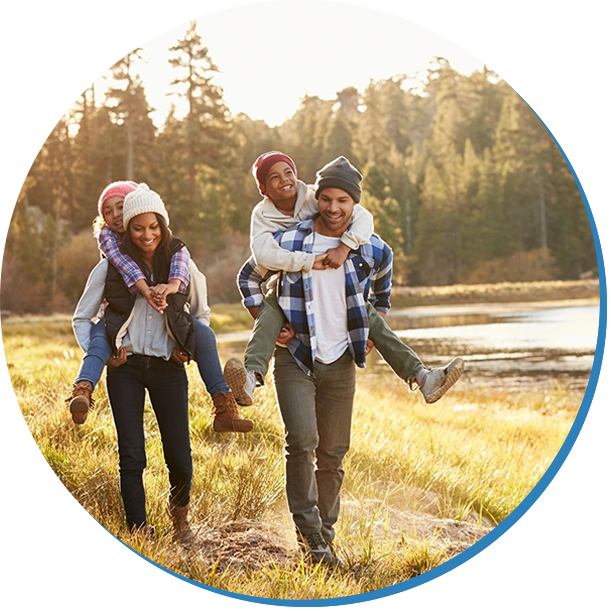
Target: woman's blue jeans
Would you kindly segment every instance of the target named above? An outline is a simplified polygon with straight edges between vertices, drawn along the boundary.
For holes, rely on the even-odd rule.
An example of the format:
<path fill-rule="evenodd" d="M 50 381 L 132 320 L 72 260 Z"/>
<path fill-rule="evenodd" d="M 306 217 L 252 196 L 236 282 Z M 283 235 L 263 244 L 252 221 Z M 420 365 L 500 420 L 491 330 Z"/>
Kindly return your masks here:
<path fill-rule="evenodd" d="M 194 358 L 205 386 L 210 395 L 220 392 L 227 393 L 229 389 L 225 382 L 219 357 L 215 333 L 212 329 L 200 321 L 194 318 L 194 324 L 196 347 Z M 90 382 L 94 389 L 102 375 L 104 367 L 111 355 L 111 349 L 106 335 L 104 321 L 100 320 L 97 324 L 92 325 L 91 330 L 89 347 L 81 363 L 75 382 L 79 382 L 85 380 Z"/>
<path fill-rule="evenodd" d="M 143 418 L 145 399 L 145 390 L 148 390 L 150 401 L 157 420 L 170 483 L 170 498 L 176 506 L 186 506 L 189 502 L 192 477 L 192 463 L 189 432 L 188 407 L 188 383 L 184 366 L 161 358 L 142 355 L 130 355 L 125 364 L 118 367 L 109 367 L 107 371 L 107 387 L 118 439 L 120 486 L 128 527 L 139 527 L 146 523 L 145 493 L 143 482 L 143 472 L 146 466 L 145 438 Z"/>

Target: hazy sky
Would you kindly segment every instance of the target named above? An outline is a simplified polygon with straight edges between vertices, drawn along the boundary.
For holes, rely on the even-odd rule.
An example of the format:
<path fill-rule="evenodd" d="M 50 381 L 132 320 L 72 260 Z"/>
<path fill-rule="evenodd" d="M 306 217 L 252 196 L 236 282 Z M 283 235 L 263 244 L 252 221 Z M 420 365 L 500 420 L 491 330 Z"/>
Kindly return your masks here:
<path fill-rule="evenodd" d="M 197 28 L 213 60 L 221 71 L 212 81 L 223 88 L 225 101 L 232 113 L 244 112 L 254 119 L 263 119 L 270 125 L 278 125 L 295 113 L 304 94 L 330 99 L 344 87 L 355 86 L 361 93 L 371 79 L 378 80 L 400 74 L 413 76 L 426 69 L 434 55 L 446 57 L 454 68 L 466 74 L 482 68 L 483 62 L 450 41 L 425 28 L 386 13 L 344 4 L 297 2 L 269 2 L 227 10 L 199 19 Z M 178 72 L 168 64 L 168 48 L 184 35 L 189 23 L 141 44 L 148 62 L 136 68 L 142 77 L 150 105 L 156 109 L 153 119 L 158 126 L 162 122 L 171 99 L 166 96 L 169 84 Z M 107 82 L 100 79 L 96 84 L 98 94 L 102 95 Z"/>

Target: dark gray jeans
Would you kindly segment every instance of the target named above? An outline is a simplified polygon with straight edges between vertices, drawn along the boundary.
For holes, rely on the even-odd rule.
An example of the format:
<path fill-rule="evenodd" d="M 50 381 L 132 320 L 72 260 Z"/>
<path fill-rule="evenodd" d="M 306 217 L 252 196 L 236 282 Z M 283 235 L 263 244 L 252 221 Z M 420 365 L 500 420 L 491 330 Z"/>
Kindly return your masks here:
<path fill-rule="evenodd" d="M 335 535 L 334 526 L 338 518 L 340 507 L 340 493 L 344 475 L 342 466 L 344 457 L 349 449 L 356 374 L 354 361 L 348 351 L 336 361 L 327 365 L 315 361 L 313 376 L 307 376 L 299 367 L 287 349 L 279 348 L 275 351 L 273 375 L 277 398 L 286 433 L 286 489 L 288 504 L 296 527 L 304 534 L 320 532 L 326 541 L 331 542 Z"/>

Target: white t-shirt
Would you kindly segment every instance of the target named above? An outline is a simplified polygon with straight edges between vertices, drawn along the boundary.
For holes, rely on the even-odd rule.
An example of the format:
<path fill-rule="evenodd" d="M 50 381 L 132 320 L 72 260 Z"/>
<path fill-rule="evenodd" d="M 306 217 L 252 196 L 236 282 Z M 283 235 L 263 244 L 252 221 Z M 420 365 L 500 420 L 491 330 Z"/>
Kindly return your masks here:
<path fill-rule="evenodd" d="M 316 360 L 325 364 L 329 364 L 341 357 L 348 348 L 348 331 L 347 310 L 345 288 L 345 270 L 343 265 L 336 269 L 312 270 L 312 291 L 317 343 L 316 352 Z M 330 237 L 314 232 L 313 252 L 316 256 L 340 245 L 341 238 Z"/>

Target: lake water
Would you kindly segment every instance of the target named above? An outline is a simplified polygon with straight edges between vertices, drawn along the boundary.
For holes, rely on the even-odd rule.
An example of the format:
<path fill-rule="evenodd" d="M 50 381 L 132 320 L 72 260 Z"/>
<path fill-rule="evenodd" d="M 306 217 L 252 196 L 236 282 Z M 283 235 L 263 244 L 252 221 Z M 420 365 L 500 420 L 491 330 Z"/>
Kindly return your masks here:
<path fill-rule="evenodd" d="M 497 388 L 523 388 L 531 384 L 548 386 L 557 383 L 576 388 L 585 388 L 593 363 L 598 331 L 599 303 L 585 300 L 581 301 L 510 304 L 486 304 L 418 307 L 391 310 L 387 318 L 388 323 L 402 340 L 416 351 L 425 364 L 434 366 L 446 363 L 452 357 L 460 355 L 466 360 L 466 374 L 473 385 L 493 385 Z M 226 344 L 230 342 L 232 351 L 241 352 L 249 336 L 248 332 L 219 335 L 219 342 Z M 387 367 L 376 352 L 367 359 L 369 373 L 379 373 Z"/>
<path fill-rule="evenodd" d="M 592 367 L 598 332 L 599 304 L 589 302 L 550 302 L 529 304 L 490 304 L 486 305 L 420 308 L 398 311 L 389 316 L 388 322 L 402 340 L 416 350 L 425 363 L 441 364 L 455 355 L 462 355 L 467 363 L 467 371 L 472 382 L 505 387 L 514 387 L 531 383 L 546 384 L 557 382 L 574 387 L 585 387 Z"/>

